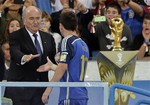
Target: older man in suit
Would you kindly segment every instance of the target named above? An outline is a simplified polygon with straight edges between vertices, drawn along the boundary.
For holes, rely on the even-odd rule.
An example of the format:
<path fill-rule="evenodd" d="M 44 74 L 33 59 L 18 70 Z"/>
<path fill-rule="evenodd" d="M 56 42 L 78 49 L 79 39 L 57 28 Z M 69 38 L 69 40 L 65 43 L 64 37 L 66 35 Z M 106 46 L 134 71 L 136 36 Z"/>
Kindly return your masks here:
<path fill-rule="evenodd" d="M 35 81 L 33 82 L 48 81 L 48 72 L 40 73 L 39 73 L 35 70 L 41 65 L 47 62 L 46 59 L 47 55 L 54 63 L 54 57 L 56 52 L 55 43 L 53 37 L 45 32 L 39 31 L 40 27 L 41 19 L 41 12 L 38 8 L 33 6 L 29 6 L 24 10 L 23 15 L 23 19 L 24 27 L 17 31 L 12 33 L 9 40 L 10 42 L 10 50 L 11 58 L 10 71 L 8 75 L 8 81 L 15 81 L 26 82 L 24 81 L 30 82 Z M 44 89 L 42 88 L 26 88 L 20 87 L 22 88 L 18 88 L 14 87 L 16 88 L 7 88 L 6 91 L 5 96 L 12 99 L 13 101 L 13 105 L 44 105 L 41 100 L 41 97 Z"/>

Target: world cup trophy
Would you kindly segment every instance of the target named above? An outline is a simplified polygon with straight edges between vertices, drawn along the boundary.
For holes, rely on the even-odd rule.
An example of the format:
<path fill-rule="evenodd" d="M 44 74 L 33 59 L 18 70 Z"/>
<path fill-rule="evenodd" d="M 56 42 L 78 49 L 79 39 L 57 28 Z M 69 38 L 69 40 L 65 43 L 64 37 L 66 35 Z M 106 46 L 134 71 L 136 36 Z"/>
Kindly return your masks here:
<path fill-rule="evenodd" d="M 111 31 L 111 34 L 114 39 L 114 41 L 113 50 L 111 51 L 122 51 L 121 45 L 120 42 L 122 37 L 122 33 L 124 24 L 123 20 L 120 18 L 113 18 L 112 20 L 111 18 L 111 23 L 109 27 L 110 27 Z"/>
<path fill-rule="evenodd" d="M 122 33 L 124 24 L 123 20 L 120 18 L 113 18 L 112 20 L 111 18 L 111 23 L 109 27 L 110 27 L 111 30 L 111 34 L 114 40 L 113 47 L 112 51 L 100 51 L 97 55 L 97 60 L 100 76 L 101 81 L 104 82 L 108 82 L 109 86 L 110 86 L 116 83 L 126 84 L 127 85 L 132 86 L 134 74 L 135 69 L 136 57 L 138 51 L 123 51 L 123 49 L 121 46 Z M 128 105 L 128 102 L 130 97 L 134 99 L 136 96 L 131 92 L 119 89 L 116 89 L 115 92 L 115 105 Z"/>

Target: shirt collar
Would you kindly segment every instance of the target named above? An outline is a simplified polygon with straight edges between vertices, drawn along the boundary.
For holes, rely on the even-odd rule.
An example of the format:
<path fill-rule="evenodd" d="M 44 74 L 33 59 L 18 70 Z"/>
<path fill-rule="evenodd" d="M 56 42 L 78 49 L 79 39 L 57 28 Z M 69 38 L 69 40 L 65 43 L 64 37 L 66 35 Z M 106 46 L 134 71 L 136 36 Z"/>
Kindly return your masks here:
<path fill-rule="evenodd" d="M 34 33 L 32 33 L 25 27 L 30 36 L 32 37 Z M 37 34 L 38 37 L 40 35 L 38 30 L 35 34 Z"/>
<path fill-rule="evenodd" d="M 9 67 L 5 62 L 5 67 L 7 71 L 9 68 Z"/>

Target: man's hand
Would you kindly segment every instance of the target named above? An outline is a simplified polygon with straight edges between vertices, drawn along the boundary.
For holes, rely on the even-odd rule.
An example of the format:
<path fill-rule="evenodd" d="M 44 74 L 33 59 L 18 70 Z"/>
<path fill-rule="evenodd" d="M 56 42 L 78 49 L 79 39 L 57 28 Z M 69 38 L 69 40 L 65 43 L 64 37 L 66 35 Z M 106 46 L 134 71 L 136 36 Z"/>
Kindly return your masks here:
<path fill-rule="evenodd" d="M 42 102 L 45 104 L 49 103 L 48 102 L 49 94 L 51 93 L 52 89 L 53 88 L 50 87 L 46 88 L 46 89 L 42 96 Z"/>
<path fill-rule="evenodd" d="M 43 72 L 51 70 L 51 69 L 54 70 L 56 69 L 56 65 L 52 63 L 50 59 L 47 57 L 47 63 L 43 65 L 42 65 L 36 70 L 39 72 Z"/>
<path fill-rule="evenodd" d="M 31 55 L 24 55 L 23 58 L 23 62 L 28 62 L 35 58 L 39 57 L 41 55 L 39 54 L 34 55 L 30 54 Z"/>

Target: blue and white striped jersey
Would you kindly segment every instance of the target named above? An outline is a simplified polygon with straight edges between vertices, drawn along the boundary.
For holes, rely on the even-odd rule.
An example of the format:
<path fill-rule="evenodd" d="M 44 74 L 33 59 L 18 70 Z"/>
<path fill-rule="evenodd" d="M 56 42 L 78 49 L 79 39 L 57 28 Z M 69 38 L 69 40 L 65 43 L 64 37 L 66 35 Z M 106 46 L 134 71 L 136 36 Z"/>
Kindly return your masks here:
<path fill-rule="evenodd" d="M 81 39 L 78 37 L 74 35 L 71 35 L 66 37 L 62 40 L 61 49 L 61 54 L 60 58 L 59 63 L 65 63 L 69 66 L 68 67 L 65 73 L 61 79 L 60 81 L 63 82 L 83 82 L 86 70 L 87 63 L 89 56 L 89 51 L 87 46 L 85 42 Z M 87 92 L 86 88 L 82 87 L 66 87 L 68 88 L 64 87 L 60 89 L 60 101 L 68 99 L 88 99 Z"/>

